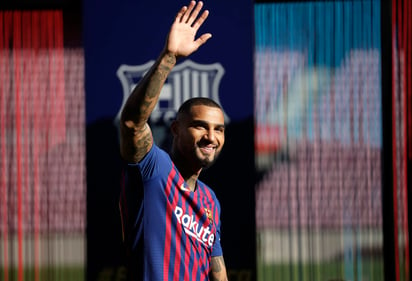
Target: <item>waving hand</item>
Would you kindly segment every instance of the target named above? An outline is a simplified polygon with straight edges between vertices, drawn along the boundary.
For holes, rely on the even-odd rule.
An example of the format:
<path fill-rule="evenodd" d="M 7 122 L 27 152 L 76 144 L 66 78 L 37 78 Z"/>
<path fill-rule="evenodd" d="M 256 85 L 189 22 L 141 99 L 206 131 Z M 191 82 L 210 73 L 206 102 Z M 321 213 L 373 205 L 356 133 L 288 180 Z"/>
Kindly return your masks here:
<path fill-rule="evenodd" d="M 195 51 L 209 39 L 213 36 L 209 33 L 205 33 L 197 38 L 196 37 L 197 32 L 210 13 L 208 10 L 204 10 L 199 16 L 199 14 L 203 6 L 203 2 L 199 2 L 191 1 L 188 6 L 182 7 L 176 16 L 169 33 L 166 44 L 165 50 L 173 54 L 177 57 L 186 57 Z"/>

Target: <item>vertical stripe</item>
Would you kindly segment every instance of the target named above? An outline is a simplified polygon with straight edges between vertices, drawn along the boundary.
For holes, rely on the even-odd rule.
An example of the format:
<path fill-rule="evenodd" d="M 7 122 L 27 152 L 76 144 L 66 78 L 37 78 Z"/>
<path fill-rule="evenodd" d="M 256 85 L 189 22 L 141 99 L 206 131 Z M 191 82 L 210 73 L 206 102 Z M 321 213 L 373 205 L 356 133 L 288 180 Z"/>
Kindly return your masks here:
<path fill-rule="evenodd" d="M 208 189 L 204 186 L 202 186 L 202 196 L 204 199 L 201 212 L 203 217 L 204 216 L 208 217 L 205 210 L 206 205 L 212 212 L 213 202 L 212 197 Z M 211 253 L 210 255 L 206 255 L 207 250 L 208 251 L 212 252 L 212 249 L 206 248 L 203 252 L 204 256 L 203 257 L 203 270 L 205 274 L 208 274 L 209 269 L 210 271 Z M 215 234 L 215 241 L 214 241 L 216 244 L 216 231 L 214 226 L 210 225 L 212 233 L 214 230 Z M 210 219 L 206 218 L 206 222 L 210 221 L 208 220 Z M 210 201 L 210 207 L 209 204 L 208 204 Z"/>
<path fill-rule="evenodd" d="M 182 242 L 179 247 L 183 252 L 183 254 L 180 254 L 179 263 L 183 270 L 179 273 L 184 276 L 179 276 L 180 280 L 188 280 L 188 265 L 190 264 L 189 257 L 190 252 L 193 248 L 193 245 L 191 239 L 187 234 L 183 238 L 180 230 L 180 236 L 177 238 Z M 187 214 L 192 217 L 196 217 L 196 215 L 190 207 L 192 196 L 193 193 L 188 191 L 180 191 L 180 204 L 184 209 L 183 213 Z M 184 181 L 182 177 L 180 177 L 181 183 L 182 185 Z M 180 182 L 179 185 L 180 187 Z"/>
<path fill-rule="evenodd" d="M 6 134 L 6 105 L 5 94 L 8 90 L 9 72 L 7 55 L 8 57 L 8 47 L 7 49 L 9 33 L 8 32 L 10 25 L 9 19 L 10 13 L 0 11 L 0 142 L 1 148 L 0 179 L 1 209 L 3 229 L 2 238 L 3 236 L 3 259 L 4 263 L 3 270 L 4 281 L 9 281 L 8 240 L 8 210 L 7 206 L 8 204 L 6 170 L 6 165 L 8 164 L 6 156 L 6 143 L 7 139 Z"/>
<path fill-rule="evenodd" d="M 21 45 L 21 11 L 15 11 L 13 17 L 13 47 L 14 51 L 13 53 L 14 67 L 15 105 L 16 147 L 16 160 L 17 164 L 16 171 L 17 205 L 18 207 L 17 214 L 18 249 L 18 265 L 17 281 L 23 281 L 23 213 L 22 184 L 22 152 L 21 137 L 22 123 L 20 114 L 21 110 L 21 75 L 20 73 L 21 69 L 20 65 Z"/>
<path fill-rule="evenodd" d="M 209 73 L 205 71 L 202 71 L 200 74 L 200 86 L 201 84 L 200 91 L 200 96 L 203 97 L 208 97 L 210 89 L 209 88 L 209 84 L 208 79 Z"/>
<path fill-rule="evenodd" d="M 180 270 L 185 270 L 185 265 L 182 265 L 182 254 L 185 250 L 185 245 L 186 247 L 185 240 L 182 236 L 182 227 L 176 224 L 175 232 L 173 238 L 174 243 L 173 244 L 175 247 L 173 251 L 174 255 L 174 261 L 171 265 L 169 269 L 173 273 L 172 280 L 181 280 L 180 274 L 181 274 Z M 182 197 L 180 191 L 180 186 L 184 185 L 184 181 L 174 165 L 175 173 L 174 182 L 177 182 L 173 186 L 173 191 L 174 197 L 172 206 L 181 206 L 183 214 L 186 214 L 187 212 L 186 206 L 183 205 Z"/>
<path fill-rule="evenodd" d="M 199 278 L 199 263 L 200 261 L 197 254 L 195 255 L 194 256 L 194 260 L 195 258 L 193 265 L 193 267 L 191 275 L 191 280 L 198 280 Z"/>
<path fill-rule="evenodd" d="M 173 273 L 173 281 L 178 281 L 180 278 L 180 270 L 182 259 L 181 260 L 182 252 L 182 247 L 187 246 L 184 243 L 182 236 L 182 227 L 176 224 L 176 232 L 174 236 L 175 245 L 174 254 L 175 252 L 174 261 L 170 269 Z M 174 189 L 174 197 L 173 202 L 171 206 L 180 205 L 182 209 L 182 213 L 186 215 L 186 207 L 182 203 L 182 199 L 179 191 L 180 187 L 183 183 L 183 180 L 180 175 L 176 170 L 175 175 L 173 180 L 177 182 L 177 186 L 173 185 Z M 174 170 L 176 168 L 173 166 Z M 185 250 L 183 248 L 183 253 Z"/>
<path fill-rule="evenodd" d="M 35 281 L 40 281 L 40 273 L 39 269 L 40 265 L 40 204 L 39 202 L 40 198 L 40 187 L 39 164 L 39 149 L 40 145 L 39 138 L 40 138 L 39 129 L 41 125 L 39 115 L 39 109 L 33 106 L 33 140 L 34 144 L 33 153 L 34 193 L 34 259 Z M 39 48 L 39 32 L 38 28 L 40 15 L 38 11 L 33 11 L 32 24 L 33 39 L 32 44 L 33 60 L 33 81 L 38 81 L 39 77 L 38 76 L 39 71 L 38 68 L 38 59 L 37 59 Z M 37 83 L 35 89 L 32 84 L 34 101 L 40 100 L 39 89 L 39 83 Z"/>
<path fill-rule="evenodd" d="M 182 102 L 181 93 L 182 92 L 181 85 L 181 76 L 179 72 L 176 73 L 172 75 L 173 81 L 173 95 L 171 96 L 174 96 L 173 105 L 173 109 L 178 110 L 179 106 Z"/>
<path fill-rule="evenodd" d="M 174 270 L 173 264 L 170 263 L 171 259 L 170 257 L 172 252 L 172 250 L 176 253 L 176 249 L 172 249 L 171 250 L 172 232 L 172 221 L 173 211 L 172 207 L 176 204 L 178 198 L 178 192 L 175 192 L 176 190 L 171 189 L 176 186 L 173 185 L 173 180 L 176 175 L 176 170 L 173 164 L 168 178 L 166 188 L 165 190 L 166 200 L 171 200 L 171 202 L 166 202 L 166 217 L 165 228 L 166 226 L 165 235 L 164 259 L 163 262 L 164 266 L 163 271 L 163 280 L 173 280 Z M 170 198 L 174 191 L 174 195 Z"/>
<path fill-rule="evenodd" d="M 191 75 L 191 94 L 192 96 L 196 94 L 197 93 L 199 93 L 200 89 L 199 77 L 200 75 L 199 71 L 195 70 L 192 70 Z"/>
<path fill-rule="evenodd" d="M 28 86 L 30 85 L 30 64 L 29 59 L 30 45 L 30 29 L 26 28 L 26 26 L 30 26 L 28 21 L 30 18 L 30 13 L 25 11 L 21 15 L 21 22 L 22 26 L 21 35 L 21 44 L 22 50 L 20 54 L 21 58 L 21 65 L 22 69 L 21 72 L 22 76 L 21 82 L 22 112 L 21 110 L 22 118 L 22 134 L 21 136 L 23 141 L 22 154 L 21 156 L 24 160 L 22 164 L 22 172 L 23 176 L 22 183 L 22 202 L 23 232 L 23 238 L 30 235 L 26 229 L 31 229 L 25 226 L 30 224 L 30 212 L 33 211 L 28 208 L 32 206 L 30 203 L 31 191 L 29 189 L 30 186 L 29 181 L 30 177 L 29 172 L 29 148 L 30 142 L 25 140 L 31 139 L 29 137 L 29 127 L 30 129 L 28 113 L 30 107 L 29 103 L 33 100 L 28 96 L 29 92 Z M 29 263 L 30 256 L 28 251 L 23 249 L 23 256 Z M 26 249 L 31 246 L 28 242 L 25 246 Z"/>
<path fill-rule="evenodd" d="M 408 147 L 408 152 L 409 162 L 411 165 L 412 157 L 412 80 L 409 78 L 412 77 L 412 55 L 411 57 L 412 51 L 412 1 L 406 1 L 407 5 L 407 9 L 405 9 L 406 14 L 410 16 L 407 17 L 407 23 L 406 44 L 406 48 L 405 52 L 407 56 L 407 69 L 406 74 L 408 86 L 406 89 L 407 91 L 406 96 L 407 104 L 406 102 L 407 108 L 407 129 L 408 133 L 406 146 Z"/>
<path fill-rule="evenodd" d="M 404 217 L 403 224 L 403 228 L 405 243 L 404 249 L 405 261 L 405 280 L 409 280 L 409 251 L 408 206 L 408 131 L 408 122 L 407 118 L 408 114 L 408 107 L 410 107 L 410 100 L 408 104 L 408 93 L 411 94 L 411 75 L 410 68 L 411 70 L 410 59 L 411 55 L 408 49 L 408 44 L 410 47 L 411 41 L 410 35 L 411 31 L 411 5 L 412 5 L 410 0 L 402 1 L 405 6 L 403 9 L 403 22 L 400 24 L 404 27 L 402 36 L 403 40 L 402 52 L 405 57 L 404 60 L 404 71 L 402 100 L 404 105 L 402 114 L 403 118 L 403 141 L 403 151 L 402 155 L 403 167 L 403 213 Z M 407 37 L 409 32 L 409 38 Z M 398 54 L 402 54 L 399 51 Z"/>
<path fill-rule="evenodd" d="M 48 12 L 50 15 L 50 21 L 54 29 L 52 29 L 54 33 L 52 35 L 54 40 L 52 50 L 56 54 L 56 58 L 55 69 L 50 73 L 56 73 L 56 88 L 55 97 L 53 101 L 51 116 L 53 116 L 53 136 L 55 136 L 54 145 L 64 141 L 66 132 L 65 94 L 64 64 L 64 53 L 63 30 L 63 19 L 61 11 L 54 11 Z"/>
<path fill-rule="evenodd" d="M 30 14 L 30 21 L 28 30 L 31 32 L 30 49 L 30 63 L 31 65 L 29 87 L 29 95 L 32 97 L 30 106 L 31 110 L 30 114 L 31 138 L 31 146 L 32 150 L 31 155 L 32 159 L 31 161 L 32 173 L 31 175 L 33 183 L 32 192 L 32 222 L 34 243 L 33 247 L 34 263 L 34 281 L 40 281 L 40 229 L 41 225 L 40 218 L 40 201 L 41 175 L 40 160 L 41 156 L 40 152 L 41 148 L 41 117 L 42 112 L 39 106 L 41 102 L 40 84 L 39 79 L 40 76 L 39 55 L 40 42 L 39 44 L 40 35 L 39 22 L 40 22 L 41 12 L 37 11 L 32 11 Z M 34 84 L 33 81 L 37 81 Z"/>
<path fill-rule="evenodd" d="M 166 226 L 165 233 L 165 239 L 163 267 L 163 280 L 169 280 L 169 271 L 170 259 L 169 261 L 170 256 L 171 233 L 171 221 L 173 210 L 171 210 L 171 205 L 166 202 L 166 217 L 165 228 Z M 174 170 L 173 168 L 171 172 L 170 172 L 165 191 L 166 200 L 168 200 L 170 193 L 172 182 L 172 181 L 174 174 Z"/>
<path fill-rule="evenodd" d="M 392 102 L 392 156 L 393 184 L 392 188 L 393 196 L 393 204 L 394 238 L 394 251 L 395 277 L 395 281 L 400 281 L 399 268 L 399 260 L 398 237 L 398 217 L 397 190 L 397 186 L 398 182 L 397 175 L 396 151 L 397 147 L 396 136 L 396 78 L 396 72 L 393 65 L 392 74 L 392 96 L 391 94 Z M 396 35 L 396 0 L 392 1 L 392 36 Z M 394 51 L 396 47 L 395 44 L 396 38 L 392 38 L 392 54 L 393 58 L 392 61 L 396 61 L 395 53 Z"/>
<path fill-rule="evenodd" d="M 190 92 L 190 70 L 188 69 L 186 69 L 182 71 L 182 74 L 183 94 L 182 98 L 184 102 L 186 100 L 191 97 Z"/>
<path fill-rule="evenodd" d="M 187 235 L 185 238 L 186 242 L 185 240 L 186 245 L 185 250 L 186 248 L 184 255 L 184 261 L 183 266 L 187 266 L 190 265 L 190 253 L 192 250 L 192 248 L 190 244 L 191 242 L 189 237 L 188 239 Z M 189 272 L 188 268 L 185 268 L 184 273 L 183 279 L 184 281 L 188 281 L 190 280 L 189 276 Z"/>
<path fill-rule="evenodd" d="M 198 273 L 199 267 L 199 261 L 200 261 L 198 256 L 199 254 L 197 250 L 193 248 L 192 263 L 193 268 L 192 269 L 190 277 L 191 277 L 191 280 L 199 280 L 199 271 Z M 201 201 L 199 199 L 199 197 L 201 193 L 199 187 L 198 189 L 194 195 L 194 200 L 195 198 L 197 202 Z"/>

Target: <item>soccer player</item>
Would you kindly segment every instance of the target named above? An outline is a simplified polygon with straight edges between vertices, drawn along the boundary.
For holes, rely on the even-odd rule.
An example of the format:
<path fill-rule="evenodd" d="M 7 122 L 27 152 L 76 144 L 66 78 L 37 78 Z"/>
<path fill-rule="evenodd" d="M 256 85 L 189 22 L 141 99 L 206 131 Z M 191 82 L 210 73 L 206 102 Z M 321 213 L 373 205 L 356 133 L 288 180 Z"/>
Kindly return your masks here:
<path fill-rule="evenodd" d="M 198 178 L 202 170 L 213 163 L 222 149 L 225 139 L 224 113 L 221 107 L 211 99 L 203 98 L 192 98 L 182 104 L 171 126 L 173 141 L 170 155 L 161 149 L 154 143 L 151 130 L 147 122 L 156 104 L 165 81 L 179 58 L 189 56 L 213 36 L 208 32 L 196 38 L 198 29 L 208 17 L 209 12 L 202 9 L 204 3 L 192 1 L 187 5 L 181 8 L 171 26 L 164 48 L 154 64 L 132 92 L 122 111 L 120 122 L 120 153 L 126 163 L 120 202 L 124 240 L 128 254 L 128 271 L 130 280 L 228 280 L 220 242 L 220 205 L 213 191 Z"/>

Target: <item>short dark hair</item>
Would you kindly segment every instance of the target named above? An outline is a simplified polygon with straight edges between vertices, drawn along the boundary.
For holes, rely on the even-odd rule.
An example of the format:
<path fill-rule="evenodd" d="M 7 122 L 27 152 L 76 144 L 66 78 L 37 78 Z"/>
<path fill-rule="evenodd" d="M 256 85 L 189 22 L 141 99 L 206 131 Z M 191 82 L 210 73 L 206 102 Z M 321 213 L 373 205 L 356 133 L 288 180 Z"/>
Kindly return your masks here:
<path fill-rule="evenodd" d="M 223 111 L 222 107 L 216 102 L 213 100 L 209 98 L 203 97 L 195 97 L 187 100 L 181 105 L 177 113 L 177 115 L 184 114 L 189 114 L 192 107 L 198 105 L 204 105 L 206 106 L 218 108 L 222 110 Z"/>

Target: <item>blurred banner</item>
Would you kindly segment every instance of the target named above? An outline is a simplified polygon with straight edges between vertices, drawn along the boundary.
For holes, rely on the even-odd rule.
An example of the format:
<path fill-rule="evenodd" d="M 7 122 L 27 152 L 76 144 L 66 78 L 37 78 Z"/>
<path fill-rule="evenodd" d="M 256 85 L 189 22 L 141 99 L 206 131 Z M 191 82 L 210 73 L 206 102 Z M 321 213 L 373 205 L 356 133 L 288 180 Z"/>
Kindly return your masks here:
<path fill-rule="evenodd" d="M 380 0 L 363 0 L 359 1 L 314 1 L 262 4 L 255 4 L 256 59 L 255 63 L 256 79 L 255 120 L 256 167 L 260 172 L 260 180 L 256 187 L 256 209 L 258 268 L 258 280 L 383 280 L 382 185 L 382 175 L 381 37 Z M 399 235 L 400 245 L 405 246 L 405 235 Z M 405 197 L 405 193 L 399 193 L 399 197 Z"/>
<path fill-rule="evenodd" d="M 108 0 L 100 1 L 86 0 L 83 5 L 86 88 L 87 152 L 87 188 L 88 223 L 87 232 L 88 280 L 117 280 L 125 274 L 122 260 L 123 252 L 118 204 L 121 169 L 118 139 L 118 117 L 122 106 L 131 91 L 151 65 L 161 51 L 171 24 L 178 10 L 190 1 L 122 1 Z M 209 17 L 198 33 L 210 32 L 213 36 L 199 51 L 188 58 L 178 62 L 162 91 L 159 102 L 150 119 L 157 144 L 167 149 L 170 143 L 168 127 L 180 104 L 190 96 L 204 96 L 213 98 L 224 107 L 227 126 L 227 140 L 221 156 L 215 165 L 202 173 L 202 179 L 214 189 L 222 205 L 222 242 L 226 263 L 231 280 L 254 280 L 255 262 L 254 183 L 253 106 L 253 1 L 204 1 L 206 9 L 210 11 Z"/>
<path fill-rule="evenodd" d="M 409 204 L 412 179 L 412 82 L 412 39 L 412 2 L 407 0 L 391 0 L 392 23 L 391 30 L 392 39 L 391 43 L 392 51 L 392 94 L 391 98 L 392 112 L 392 116 L 390 116 L 392 123 L 392 133 L 389 137 L 392 139 L 393 153 L 391 166 L 393 175 L 392 189 L 393 207 L 393 219 L 394 255 L 392 256 L 394 261 L 394 272 L 396 280 L 410 280 L 410 225 L 408 217 L 411 215 Z"/>
<path fill-rule="evenodd" d="M 63 11 L 0 11 L 0 280 L 84 280 L 86 211 L 84 84 L 83 52 L 79 49 L 63 49 Z"/>

